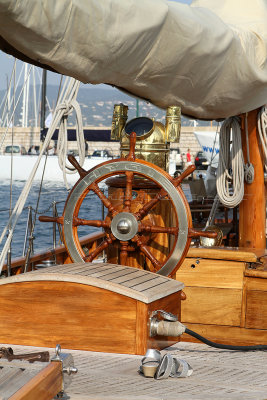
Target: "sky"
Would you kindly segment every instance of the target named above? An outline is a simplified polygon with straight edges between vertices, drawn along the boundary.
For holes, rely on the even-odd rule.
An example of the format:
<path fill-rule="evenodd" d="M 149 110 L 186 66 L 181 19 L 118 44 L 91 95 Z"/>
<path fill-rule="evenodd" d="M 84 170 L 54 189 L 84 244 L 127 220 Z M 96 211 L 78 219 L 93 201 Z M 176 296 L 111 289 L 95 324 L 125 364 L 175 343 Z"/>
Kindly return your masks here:
<path fill-rule="evenodd" d="M 0 50 L 0 90 L 4 90 L 6 89 L 11 76 L 12 71 L 14 63 L 14 58 L 4 53 Z M 55 73 L 50 72 L 48 71 L 47 83 L 50 84 L 58 85 L 60 80 L 60 75 Z M 17 70 L 17 78 L 20 71 L 22 67 L 22 63 L 18 59 L 16 68 Z M 171 1 L 176 1 L 181 3 L 190 4 L 192 0 L 173 0 Z M 36 79 L 37 83 L 39 82 L 38 73 Z M 39 68 L 39 74 L 41 77 L 41 71 Z"/>

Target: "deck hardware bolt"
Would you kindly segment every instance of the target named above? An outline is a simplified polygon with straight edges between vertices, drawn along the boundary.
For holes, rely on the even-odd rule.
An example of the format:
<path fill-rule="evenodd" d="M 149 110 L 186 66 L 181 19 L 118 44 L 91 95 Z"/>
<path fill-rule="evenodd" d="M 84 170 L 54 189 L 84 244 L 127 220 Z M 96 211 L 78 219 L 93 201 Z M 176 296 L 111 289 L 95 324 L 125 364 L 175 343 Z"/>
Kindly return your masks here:
<path fill-rule="evenodd" d="M 75 374 L 79 371 L 78 370 L 76 367 L 70 366 L 68 367 L 63 369 L 63 373 L 65 373 L 69 375 Z"/>
<path fill-rule="evenodd" d="M 58 343 L 56 346 L 55 353 L 55 357 L 51 359 L 51 362 L 60 362 L 62 366 L 63 378 L 62 388 L 60 392 L 59 393 L 60 396 L 64 391 L 70 384 L 72 379 L 72 375 L 77 373 L 78 369 L 74 366 L 73 356 L 69 353 L 62 353 L 61 351 L 61 347 Z"/>
<path fill-rule="evenodd" d="M 60 359 L 61 349 L 61 348 L 60 344 L 57 344 L 55 350 L 56 357 L 54 358 L 59 359 Z"/>

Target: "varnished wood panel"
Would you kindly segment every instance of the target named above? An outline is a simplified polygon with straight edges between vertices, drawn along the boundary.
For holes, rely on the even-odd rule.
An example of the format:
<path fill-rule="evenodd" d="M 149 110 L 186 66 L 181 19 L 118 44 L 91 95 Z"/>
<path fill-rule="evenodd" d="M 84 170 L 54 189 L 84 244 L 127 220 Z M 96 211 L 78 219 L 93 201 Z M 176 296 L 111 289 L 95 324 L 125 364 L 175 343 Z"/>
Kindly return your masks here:
<path fill-rule="evenodd" d="M 267 293 L 267 279 L 255 278 L 249 277 L 245 277 L 245 279 L 247 290 L 253 290 L 266 291 Z"/>
<path fill-rule="evenodd" d="M 61 362 L 51 362 L 48 366 L 41 371 L 34 377 L 25 385 L 13 395 L 8 400 L 46 400 L 54 398 L 62 389 L 63 385 L 62 368 Z"/>
<path fill-rule="evenodd" d="M 246 328 L 267 329 L 267 291 L 263 292 L 265 291 L 248 290 L 246 298 Z"/>
<path fill-rule="evenodd" d="M 245 276 L 247 277 L 256 278 L 262 278 L 266 280 L 267 280 L 267 269 L 262 270 L 258 268 L 256 269 L 252 269 L 246 268 L 245 272 Z M 266 268 L 266 266 L 264 267 Z"/>
<path fill-rule="evenodd" d="M 130 353 L 135 354 L 136 300 L 102 289 L 84 285 L 67 282 L 43 282 L 18 283 L 3 285 L 0 291 L 0 342 L 5 343 L 52 347 L 59 343 L 64 348 L 109 352 Z"/>
<path fill-rule="evenodd" d="M 148 331 L 149 329 L 148 324 L 149 316 L 148 305 L 144 303 L 140 302 L 137 302 L 136 307 L 137 307 L 136 312 L 137 316 L 136 325 L 136 349 L 135 353 L 138 354 L 143 355 L 145 354 L 148 347 L 147 345 L 148 339 Z"/>
<path fill-rule="evenodd" d="M 204 288 L 192 287 L 186 287 L 184 290 L 188 299 L 182 302 L 182 322 L 186 322 L 218 325 L 223 325 L 240 326 L 242 297 L 242 290 L 232 289 Z"/>
<path fill-rule="evenodd" d="M 241 289 L 243 285 L 243 276 L 246 263 L 240 262 L 236 262 L 217 260 L 213 260 L 194 258 L 186 258 L 176 274 L 176 279 L 182 282 L 187 286 L 205 287 L 232 288 Z"/>
<path fill-rule="evenodd" d="M 267 344 L 267 330 L 259 329 L 247 329 L 238 327 L 228 326 L 208 325 L 187 323 L 186 326 L 190 329 L 210 340 L 220 343 L 238 345 L 248 345 Z M 183 334 L 181 340 L 183 341 L 200 342 L 187 334 Z"/>

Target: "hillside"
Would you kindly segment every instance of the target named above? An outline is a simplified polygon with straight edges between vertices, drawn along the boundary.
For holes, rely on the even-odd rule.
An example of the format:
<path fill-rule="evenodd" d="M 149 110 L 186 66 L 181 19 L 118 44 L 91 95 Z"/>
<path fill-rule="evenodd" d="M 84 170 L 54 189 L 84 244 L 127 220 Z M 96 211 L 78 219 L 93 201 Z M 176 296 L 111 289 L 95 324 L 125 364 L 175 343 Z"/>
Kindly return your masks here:
<path fill-rule="evenodd" d="M 109 127 L 111 124 L 114 104 L 121 103 L 129 106 L 128 118 L 131 119 L 136 117 L 136 107 L 137 103 L 136 98 L 130 96 L 114 88 L 103 85 L 84 85 L 82 84 L 79 91 L 78 97 L 78 101 L 81 107 L 83 119 L 83 124 L 86 126 L 95 126 L 99 127 L 104 126 Z M 164 123 L 165 121 L 165 111 L 158 108 L 145 101 L 139 100 L 139 116 L 148 116 Z M 49 104 L 47 108 L 46 115 L 49 115 L 49 107 L 53 110 L 55 107 L 58 94 L 58 87 L 54 85 L 47 85 L 47 96 Z M 34 106 L 33 99 L 34 97 L 32 87 L 30 87 L 28 119 L 30 126 L 34 126 Z M 22 95 L 15 113 L 15 126 L 21 125 L 22 105 Z M 182 125 L 186 126 L 194 124 L 193 122 L 186 118 L 182 117 Z M 71 126 L 75 125 L 75 119 L 73 115 L 69 119 L 68 124 Z M 41 88 L 39 84 L 36 88 L 36 92 L 37 98 L 40 98 Z M 38 114 L 38 125 L 40 120 L 40 101 L 37 106 Z M 5 92 L 3 89 L 0 93 L 0 101 L 5 96 Z M 207 122 L 198 121 L 198 125 L 207 125 Z M 1 108 L 0 111 L 0 118 L 3 118 L 3 113 Z M 21 88 L 18 88 L 17 93 L 20 93 Z"/>

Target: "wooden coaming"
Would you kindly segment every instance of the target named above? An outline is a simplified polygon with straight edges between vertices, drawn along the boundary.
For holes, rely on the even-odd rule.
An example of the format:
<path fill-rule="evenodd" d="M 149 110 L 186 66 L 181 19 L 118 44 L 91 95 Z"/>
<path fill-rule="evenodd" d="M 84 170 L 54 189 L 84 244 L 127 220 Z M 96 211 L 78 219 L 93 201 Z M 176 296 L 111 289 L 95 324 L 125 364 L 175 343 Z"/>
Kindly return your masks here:
<path fill-rule="evenodd" d="M 264 248 L 257 248 L 259 249 L 254 248 L 236 247 L 211 247 L 213 248 L 205 247 L 195 247 L 193 246 L 188 249 L 187 258 L 197 258 L 215 260 L 241 261 L 246 262 L 256 262 L 262 257 L 267 256 L 267 250 Z"/>
<path fill-rule="evenodd" d="M 54 398 L 63 388 L 62 366 L 61 362 L 51 362 L 42 370 L 28 382 L 20 389 L 9 398 L 9 400 L 45 400 Z"/>

